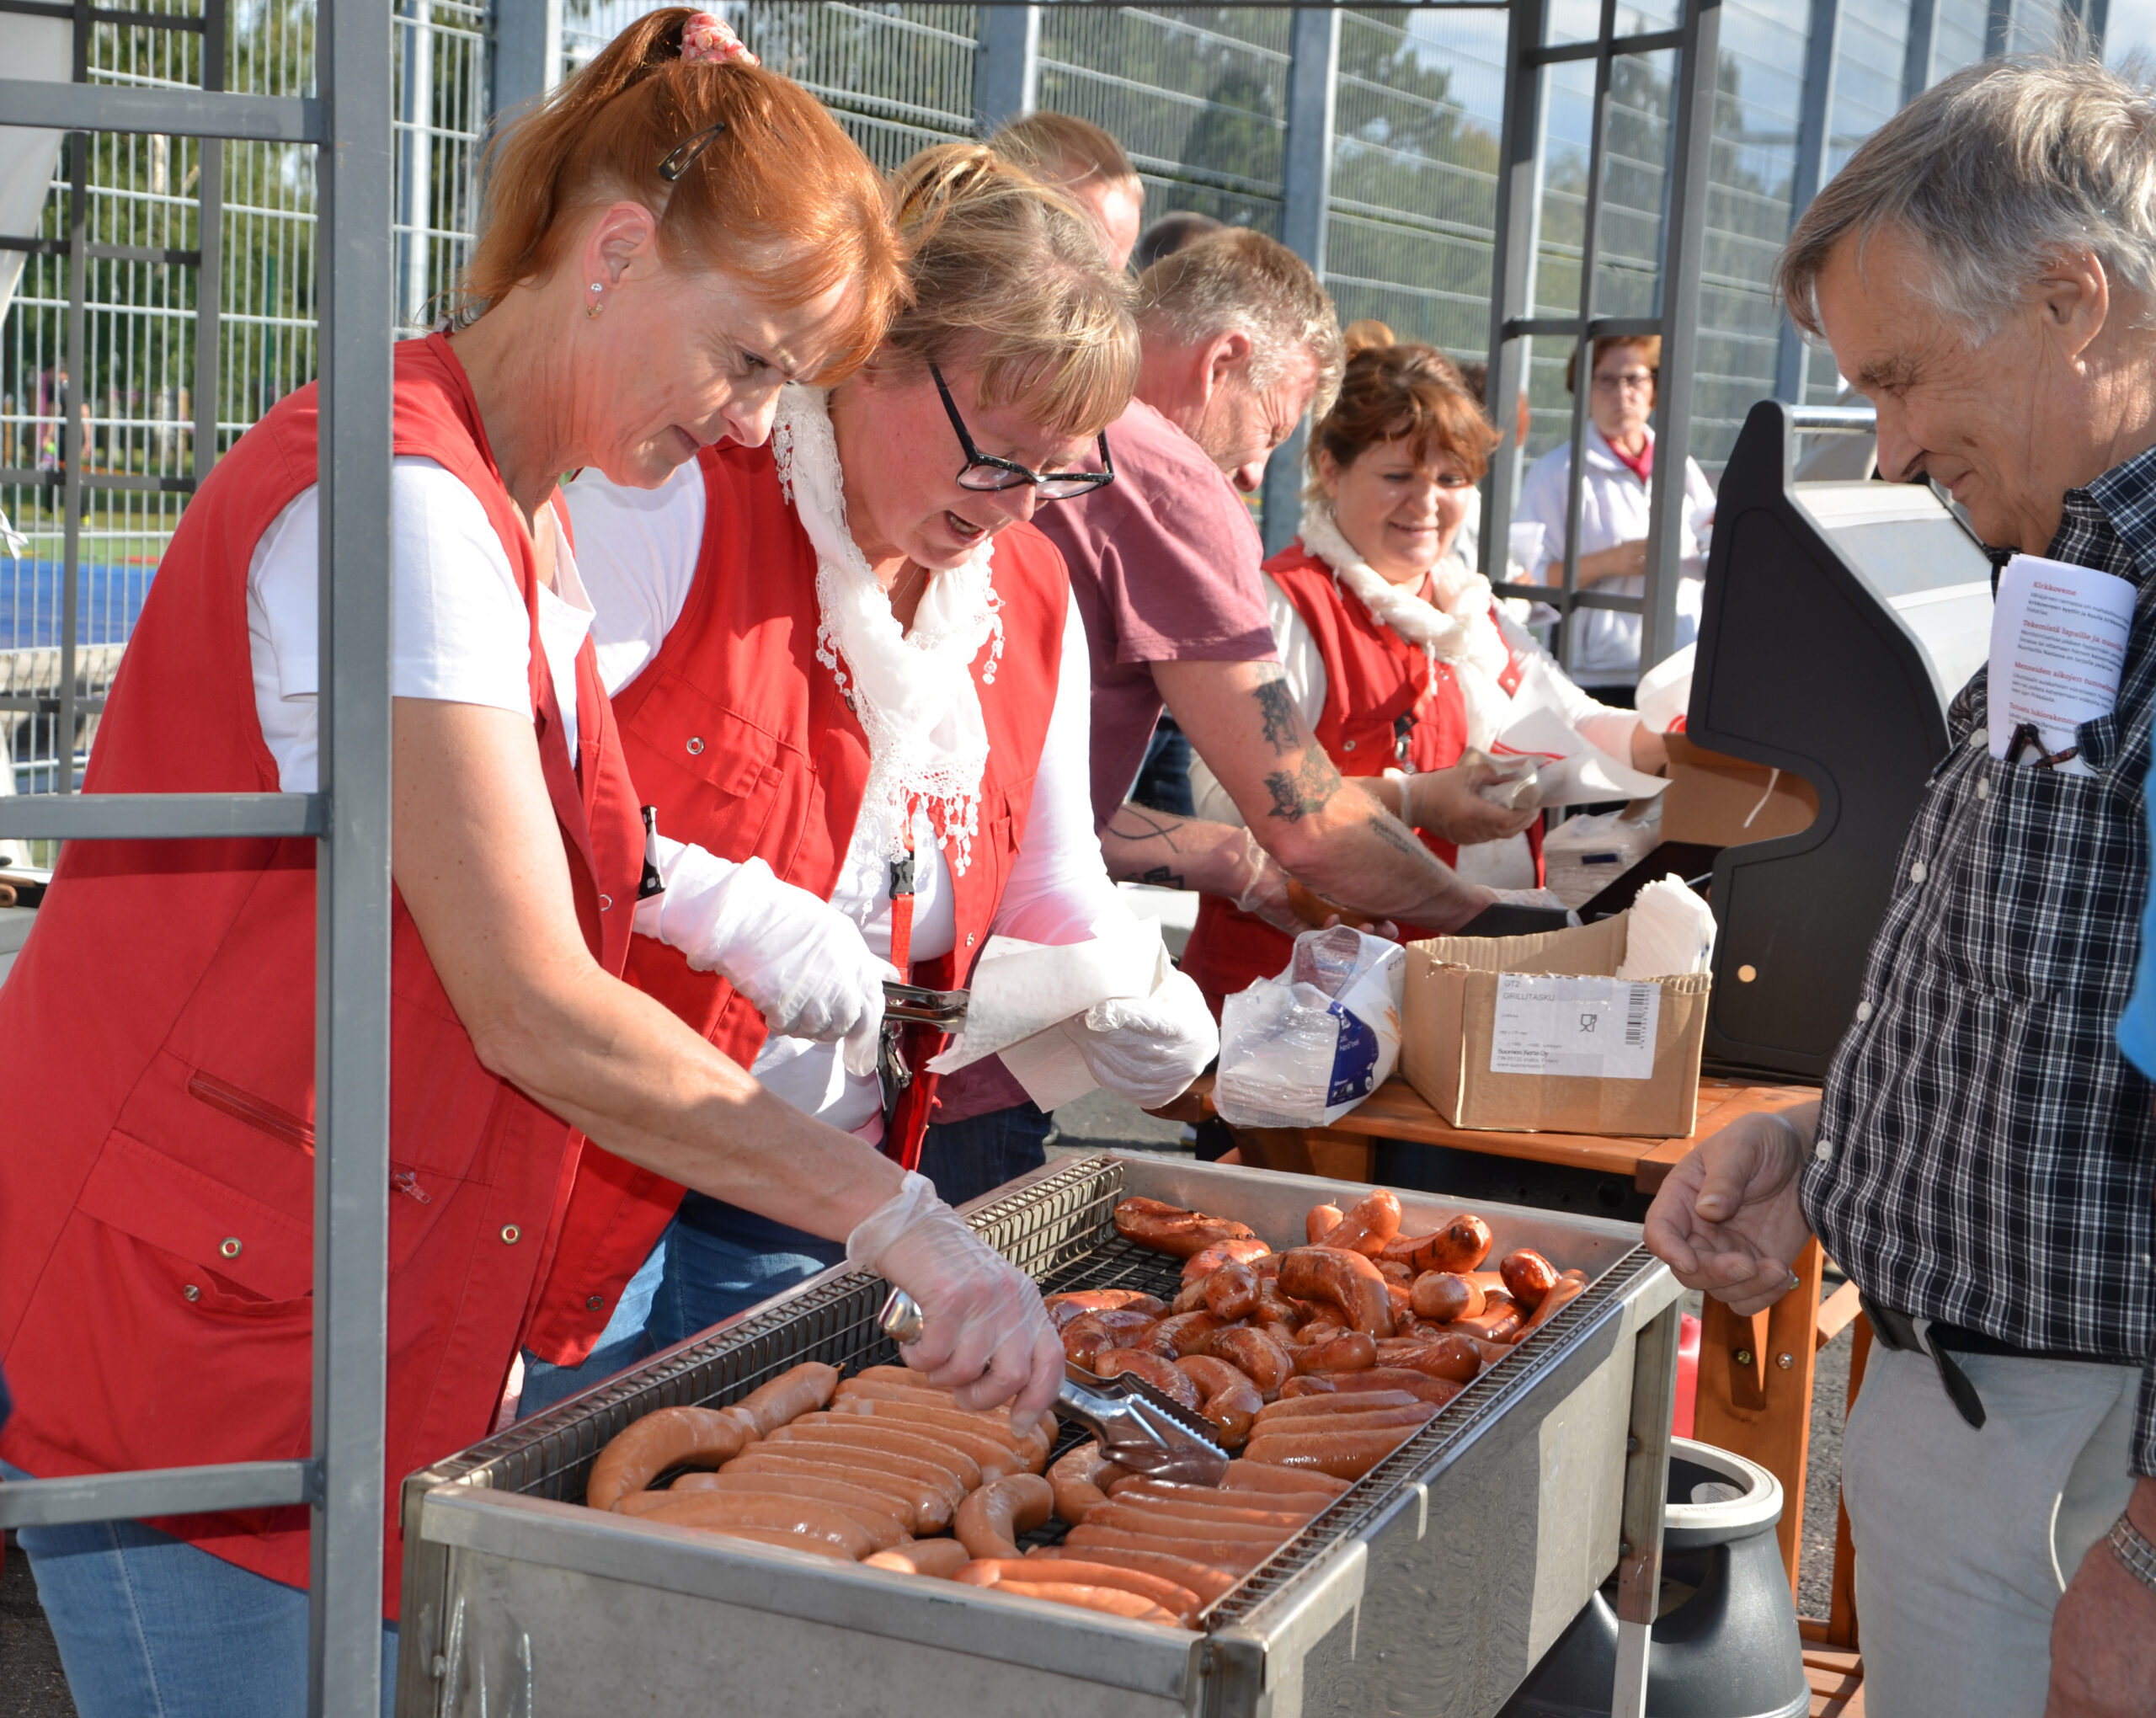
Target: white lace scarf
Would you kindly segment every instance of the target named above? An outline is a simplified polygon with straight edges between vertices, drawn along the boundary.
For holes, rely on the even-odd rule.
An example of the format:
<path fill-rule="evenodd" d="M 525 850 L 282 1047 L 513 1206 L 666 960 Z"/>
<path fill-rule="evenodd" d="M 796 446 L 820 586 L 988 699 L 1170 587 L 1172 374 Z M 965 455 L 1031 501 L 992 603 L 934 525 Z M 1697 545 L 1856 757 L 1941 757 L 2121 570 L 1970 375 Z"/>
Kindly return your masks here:
<path fill-rule="evenodd" d="M 1430 688 L 1435 691 L 1437 662 L 1449 664 L 1465 703 L 1469 744 L 1486 752 L 1502 727 L 1509 700 L 1500 682 L 1511 663 L 1511 652 L 1492 615 L 1492 591 L 1488 579 L 1470 573 L 1441 607 L 1382 578 L 1341 534 L 1329 503 L 1316 498 L 1305 502 L 1298 531 L 1305 549 L 1331 568 L 1337 586 L 1343 586 L 1361 601 L 1374 619 L 1423 650 L 1430 665 Z"/>
<path fill-rule="evenodd" d="M 780 482 L 818 553 L 819 659 L 832 673 L 865 730 L 871 755 L 859 825 L 873 832 L 880 857 L 895 860 L 907 851 L 912 815 L 925 806 L 959 874 L 968 867 L 989 744 L 972 666 L 985 643 L 990 651 L 980 679 L 991 684 L 1004 643 L 999 601 L 991 584 L 992 539 L 956 567 L 931 574 L 909 634 L 903 628 L 846 524 L 842 474 L 824 390 L 790 384 L 782 392 L 771 437 Z"/>

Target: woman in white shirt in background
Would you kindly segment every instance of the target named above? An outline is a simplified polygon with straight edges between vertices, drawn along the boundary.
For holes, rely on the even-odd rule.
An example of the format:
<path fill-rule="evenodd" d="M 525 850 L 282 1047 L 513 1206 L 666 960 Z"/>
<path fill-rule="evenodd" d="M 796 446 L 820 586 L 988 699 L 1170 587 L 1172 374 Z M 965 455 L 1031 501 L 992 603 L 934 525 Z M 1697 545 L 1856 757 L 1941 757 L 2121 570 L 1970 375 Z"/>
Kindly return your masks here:
<path fill-rule="evenodd" d="M 1578 589 L 1615 595 L 1643 596 L 1655 438 L 1651 424 L 1661 352 L 1660 337 L 1598 339 L 1594 342 L 1581 503 Z M 1584 607 L 1574 612 L 1566 656 L 1572 679 L 1609 702 L 1628 703 L 1640 670 L 1641 620 L 1637 614 Z M 1540 558 L 1526 569 L 1531 580 L 1561 584 L 1566 540 L 1570 448 L 1567 441 L 1535 462 L 1522 486 L 1513 523 L 1544 527 Z M 1687 458 L 1685 475 L 1676 648 L 1695 640 L 1701 611 L 1705 560 L 1715 507 L 1715 492 L 1697 463 Z M 1567 391 L 1577 389 L 1576 358 L 1566 365 Z"/>

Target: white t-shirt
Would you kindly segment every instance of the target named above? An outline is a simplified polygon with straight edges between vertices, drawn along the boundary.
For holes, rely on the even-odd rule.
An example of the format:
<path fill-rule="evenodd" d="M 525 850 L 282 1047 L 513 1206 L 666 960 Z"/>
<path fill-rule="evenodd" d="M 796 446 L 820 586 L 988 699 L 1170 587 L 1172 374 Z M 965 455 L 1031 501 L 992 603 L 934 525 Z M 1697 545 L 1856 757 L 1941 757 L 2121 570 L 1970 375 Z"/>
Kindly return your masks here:
<path fill-rule="evenodd" d="M 1262 582 L 1268 613 L 1290 698 L 1314 730 L 1326 709 L 1330 680 L 1322 654 L 1300 611 L 1268 574 Z M 1634 712 L 1602 705 L 1551 663 L 1552 681 L 1562 695 L 1564 716 L 1573 729 L 1602 750 L 1629 764 L 1632 737 L 1640 720 Z M 1460 848 L 1455 870 L 1466 880 L 1497 888 L 1532 888 L 1535 883 L 1533 856 L 1525 831 L 1503 840 Z M 1230 824 L 1241 824 L 1242 815 L 1230 796 L 1200 759 L 1193 758 L 1191 773 L 1195 811 L 1198 816 Z M 1526 630 L 1500 607 L 1495 619 L 1507 647 L 1517 655 L 1548 655 Z M 1353 595 L 1342 594 L 1344 601 L 1358 602 Z"/>
<path fill-rule="evenodd" d="M 461 481 L 433 460 L 404 455 L 394 459 L 392 476 L 391 667 L 392 696 L 481 705 L 531 717 L 529 619 L 515 575 L 482 503 Z M 318 784 L 318 491 L 310 485 L 279 515 L 255 546 L 247 582 L 247 608 L 256 707 L 266 744 L 279 768 L 280 791 L 313 792 Z M 593 617 L 574 556 L 549 508 L 542 515 L 555 536 L 557 589 L 538 590 L 540 633 L 574 761 L 579 748 L 574 663 Z"/>
<path fill-rule="evenodd" d="M 622 488 L 590 469 L 564 488 L 594 607 L 593 638 L 602 676 L 611 696 L 633 679 L 654 658 L 686 604 L 702 552 L 707 494 L 700 467 L 692 461 L 650 491 Z M 1056 693 L 1025 830 L 990 931 L 1048 945 L 1081 942 L 1105 914 L 1128 911 L 1108 878 L 1094 832 L 1090 789 L 1091 675 L 1083 622 L 1075 602 L 1068 606 Z M 873 1131 L 880 1114 L 881 1096 L 875 1080 L 843 1077 L 835 1045 L 775 1035 L 766 1040 L 750 1071 L 776 1096 L 845 1129 Z M 887 959 L 891 945 L 889 867 L 857 831 L 829 902 L 856 923 L 871 952 Z M 916 853 L 936 857 L 917 870 L 911 948 L 916 961 L 951 952 L 956 933 L 948 862 L 924 813 L 914 830 Z"/>

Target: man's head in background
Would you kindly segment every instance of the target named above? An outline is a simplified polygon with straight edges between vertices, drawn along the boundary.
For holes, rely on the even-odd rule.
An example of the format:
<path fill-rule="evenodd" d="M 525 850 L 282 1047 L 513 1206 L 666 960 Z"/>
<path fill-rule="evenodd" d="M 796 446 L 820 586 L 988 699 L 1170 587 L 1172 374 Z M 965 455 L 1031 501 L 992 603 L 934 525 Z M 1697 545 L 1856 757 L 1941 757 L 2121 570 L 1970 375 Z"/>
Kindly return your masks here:
<path fill-rule="evenodd" d="M 1182 210 L 1170 212 L 1145 229 L 1133 253 L 1131 266 L 1140 275 L 1162 258 L 1170 255 L 1200 238 L 1223 229 L 1224 223 L 1213 217 L 1193 211 Z"/>
<path fill-rule="evenodd" d="M 1238 227 L 1205 237 L 1154 264 L 1139 279 L 1137 307 L 1144 349 L 1139 396 L 1197 440 L 1210 459 L 1246 494 L 1259 488 L 1268 457 L 1314 405 L 1321 414 L 1337 390 L 1343 360 L 1342 338 L 1331 301 L 1307 264 L 1277 240 Z"/>
<path fill-rule="evenodd" d="M 1004 126 L 987 141 L 995 152 L 1059 186 L 1091 216 L 1102 232 L 1103 245 L 1114 268 L 1126 267 L 1139 236 L 1143 213 L 1144 188 L 1128 155 L 1113 136 L 1097 125 L 1071 115 L 1041 110 Z"/>

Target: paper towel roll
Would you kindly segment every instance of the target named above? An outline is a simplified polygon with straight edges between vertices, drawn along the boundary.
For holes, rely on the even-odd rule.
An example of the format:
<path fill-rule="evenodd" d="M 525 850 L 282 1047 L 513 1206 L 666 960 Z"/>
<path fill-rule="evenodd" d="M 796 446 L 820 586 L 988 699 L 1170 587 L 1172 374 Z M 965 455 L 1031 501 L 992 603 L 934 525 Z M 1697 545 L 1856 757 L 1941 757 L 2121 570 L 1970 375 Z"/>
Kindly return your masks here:
<path fill-rule="evenodd" d="M 1628 917 L 1626 954 L 1615 975 L 1621 979 L 1632 980 L 1707 973 L 1710 968 L 1716 926 L 1708 904 L 1673 873 L 1642 887 L 1631 908 Z"/>

